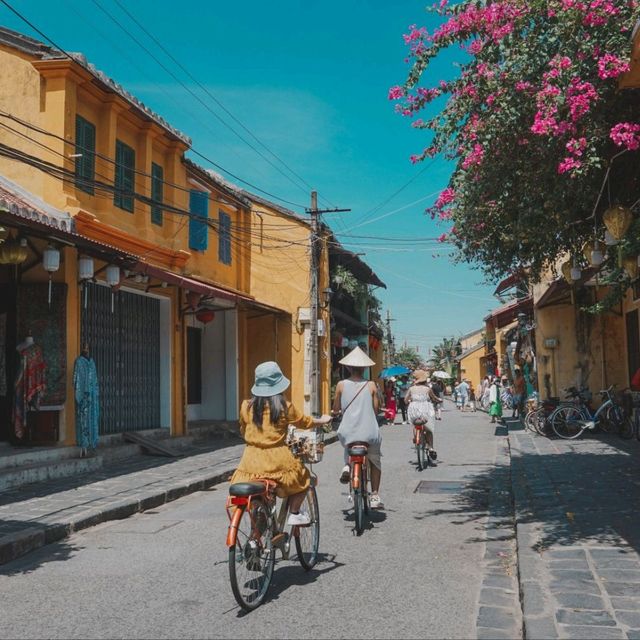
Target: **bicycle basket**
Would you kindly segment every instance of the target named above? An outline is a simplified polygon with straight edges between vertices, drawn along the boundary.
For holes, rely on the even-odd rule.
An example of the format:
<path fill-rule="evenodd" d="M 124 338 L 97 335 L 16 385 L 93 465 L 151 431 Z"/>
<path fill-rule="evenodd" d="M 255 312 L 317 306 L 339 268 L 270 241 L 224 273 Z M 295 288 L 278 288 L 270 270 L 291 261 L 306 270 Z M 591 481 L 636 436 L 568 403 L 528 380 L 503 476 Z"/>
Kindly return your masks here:
<path fill-rule="evenodd" d="M 286 443 L 293 455 L 299 458 L 306 463 L 317 463 L 322 461 L 324 450 L 324 430 L 320 428 L 315 428 L 308 430 L 297 429 L 294 425 L 289 425 L 286 439 Z"/>

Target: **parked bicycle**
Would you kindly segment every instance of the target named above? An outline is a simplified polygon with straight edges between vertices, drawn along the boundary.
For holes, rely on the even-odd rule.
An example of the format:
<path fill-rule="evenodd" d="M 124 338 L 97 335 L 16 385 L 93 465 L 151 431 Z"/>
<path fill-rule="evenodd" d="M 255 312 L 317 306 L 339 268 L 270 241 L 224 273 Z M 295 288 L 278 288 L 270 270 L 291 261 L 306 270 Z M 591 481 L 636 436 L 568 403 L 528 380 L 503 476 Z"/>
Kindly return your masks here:
<path fill-rule="evenodd" d="M 557 397 L 551 397 L 541 401 L 535 402 L 531 399 L 528 400 L 529 410 L 526 415 L 524 421 L 525 428 L 544 436 L 549 436 L 552 432 L 550 418 L 554 411 L 560 406 L 574 406 L 578 403 L 588 403 L 591 397 L 591 394 L 588 389 L 583 387 L 579 390 L 574 385 L 563 390 L 566 394 L 563 400 Z"/>
<path fill-rule="evenodd" d="M 640 441 L 640 392 L 627 389 L 624 396 L 624 408 L 625 416 L 628 420 L 628 428 L 624 429 L 620 435 L 625 439 L 631 439 L 635 435 L 636 439 Z"/>
<path fill-rule="evenodd" d="M 347 449 L 350 472 L 349 483 L 350 497 L 354 507 L 355 521 L 355 530 L 357 535 L 361 535 L 364 530 L 365 522 L 365 515 L 368 515 L 370 511 L 369 492 L 368 488 L 369 462 L 367 457 L 368 449 L 368 443 L 364 442 L 353 442 L 348 445 Z"/>
<path fill-rule="evenodd" d="M 607 389 L 599 391 L 604 401 L 594 413 L 587 402 L 583 401 L 573 405 L 561 405 L 553 412 L 549 419 L 554 433 L 559 437 L 565 439 L 574 439 L 582 435 L 585 430 L 593 431 L 599 428 L 607 432 L 617 430 L 621 434 L 629 424 L 629 419 L 625 419 L 624 413 L 621 406 L 616 402 L 612 394 L 613 385 Z"/>
<path fill-rule="evenodd" d="M 289 557 L 293 538 L 298 561 L 307 572 L 316 564 L 318 556 L 320 521 L 316 489 L 317 477 L 312 470 L 312 464 L 322 459 L 324 434 L 321 428 L 307 431 L 291 430 L 287 441 L 294 455 L 298 456 L 309 469 L 311 480 L 301 510 L 310 516 L 310 525 L 286 526 L 289 509 L 288 499 L 281 500 L 279 511 L 276 493 L 277 483 L 269 479 L 260 479 L 253 482 L 236 483 L 230 486 L 226 507 L 230 522 L 226 540 L 231 587 L 236 601 L 245 611 L 252 611 L 264 601 L 272 579 L 277 548 L 286 561 Z"/>

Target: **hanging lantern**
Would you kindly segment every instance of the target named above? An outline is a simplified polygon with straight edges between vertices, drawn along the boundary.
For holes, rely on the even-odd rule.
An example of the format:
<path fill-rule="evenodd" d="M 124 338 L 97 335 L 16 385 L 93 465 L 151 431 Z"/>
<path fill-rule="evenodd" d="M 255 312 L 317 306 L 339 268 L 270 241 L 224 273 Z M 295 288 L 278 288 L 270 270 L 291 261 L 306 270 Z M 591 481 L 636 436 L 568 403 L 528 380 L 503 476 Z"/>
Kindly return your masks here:
<path fill-rule="evenodd" d="M 94 278 L 94 262 L 92 257 L 86 256 L 80 256 L 78 263 L 78 272 L 80 280 L 88 280 Z"/>
<path fill-rule="evenodd" d="M 108 265 L 105 272 L 106 280 L 107 284 L 111 287 L 111 309 L 112 315 L 114 312 L 114 287 L 120 283 L 120 268 L 116 265 Z"/>
<path fill-rule="evenodd" d="M 43 252 L 43 268 L 47 271 L 49 275 L 48 298 L 48 304 L 51 305 L 52 279 L 52 273 L 58 271 L 60 264 L 60 251 L 56 248 L 49 244 Z"/>
<path fill-rule="evenodd" d="M 570 277 L 573 282 L 580 280 L 581 276 L 581 269 L 575 265 L 575 262 L 570 271 Z"/>
<path fill-rule="evenodd" d="M 115 265 L 108 265 L 105 271 L 106 281 L 108 285 L 112 287 L 118 285 L 120 281 L 120 268 Z"/>
<path fill-rule="evenodd" d="M 591 254 L 595 247 L 597 240 L 595 241 L 588 240 L 584 242 L 582 248 L 582 252 L 587 262 L 591 262 Z"/>
<path fill-rule="evenodd" d="M 561 265 L 561 271 L 564 278 L 568 284 L 573 284 L 573 280 L 571 276 L 572 263 L 569 259 Z"/>
<path fill-rule="evenodd" d="M 593 248 L 590 254 L 589 261 L 592 266 L 597 267 L 601 265 L 604 260 L 604 256 L 599 243 L 596 239 L 593 245 Z"/>
<path fill-rule="evenodd" d="M 27 242 L 25 238 L 18 240 L 9 240 L 3 243 L 0 247 L 0 264 L 20 264 L 25 261 L 28 255 Z"/>
<path fill-rule="evenodd" d="M 621 241 L 629 228 L 633 220 L 633 215 L 630 209 L 620 205 L 619 205 L 608 208 L 603 215 L 603 222 L 610 233 L 615 240 Z"/>
<path fill-rule="evenodd" d="M 631 279 L 635 279 L 638 274 L 638 259 L 635 257 L 628 257 L 623 259 L 623 267 Z"/>
<path fill-rule="evenodd" d="M 199 309 L 195 314 L 196 319 L 202 323 L 207 324 L 213 320 L 215 316 L 214 310 L 209 309 Z"/>
<path fill-rule="evenodd" d="M 9 235 L 9 230 L 4 227 L 0 226 L 0 243 L 4 242 L 6 240 Z"/>

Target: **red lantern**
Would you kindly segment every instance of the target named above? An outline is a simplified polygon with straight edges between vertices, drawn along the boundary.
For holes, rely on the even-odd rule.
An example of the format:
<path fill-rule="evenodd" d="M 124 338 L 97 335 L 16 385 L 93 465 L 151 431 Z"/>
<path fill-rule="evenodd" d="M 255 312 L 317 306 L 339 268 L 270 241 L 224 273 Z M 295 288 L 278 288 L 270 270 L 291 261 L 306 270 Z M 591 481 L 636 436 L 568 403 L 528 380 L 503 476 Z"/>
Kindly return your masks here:
<path fill-rule="evenodd" d="M 210 322 L 214 319 L 215 315 L 214 311 L 209 309 L 199 309 L 195 315 L 196 319 L 204 324 L 206 324 Z"/>

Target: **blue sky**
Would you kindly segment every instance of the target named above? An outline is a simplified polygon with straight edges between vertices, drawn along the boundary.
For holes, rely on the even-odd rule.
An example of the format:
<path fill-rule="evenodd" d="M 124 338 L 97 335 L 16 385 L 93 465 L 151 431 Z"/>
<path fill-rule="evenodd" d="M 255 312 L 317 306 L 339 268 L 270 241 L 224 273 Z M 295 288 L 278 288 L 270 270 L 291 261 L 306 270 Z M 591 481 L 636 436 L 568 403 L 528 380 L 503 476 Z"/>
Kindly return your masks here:
<path fill-rule="evenodd" d="M 387 98 L 388 87 L 404 82 L 407 70 L 402 35 L 410 24 L 430 25 L 436 17 L 427 14 L 421 0 L 350 0 L 317 2 L 286 0 L 268 3 L 249 0 L 239 3 L 197 1 L 180 4 L 167 0 L 119 0 L 200 83 L 275 154 L 319 192 L 320 205 L 353 209 L 348 213 L 324 216 L 347 248 L 359 252 L 389 288 L 376 291 L 393 316 L 397 343 L 418 346 L 422 354 L 444 336 L 459 335 L 480 327 L 487 312 L 499 305 L 480 272 L 449 261 L 447 245 L 396 243 L 350 235 L 434 238 L 445 230 L 422 213 L 446 185 L 451 166 L 441 160 L 412 167 L 407 158 L 427 145 L 425 135 L 411 128 L 409 120 L 396 114 Z M 108 16 L 112 16 L 208 105 L 260 150 L 259 145 L 210 100 L 124 13 L 116 0 L 9 0 L 10 4 L 67 51 L 81 51 L 94 64 L 193 139 L 194 147 L 233 173 L 274 194 L 304 206 L 309 204 L 309 187 L 292 175 L 290 181 L 222 124 Z M 429 85 L 452 74 L 455 51 L 432 67 Z M 0 24 L 37 37 L 39 36 L 1 4 Z M 390 201 L 384 202 L 414 177 L 413 181 Z M 262 149 L 262 153 L 289 175 L 287 170 Z"/>

